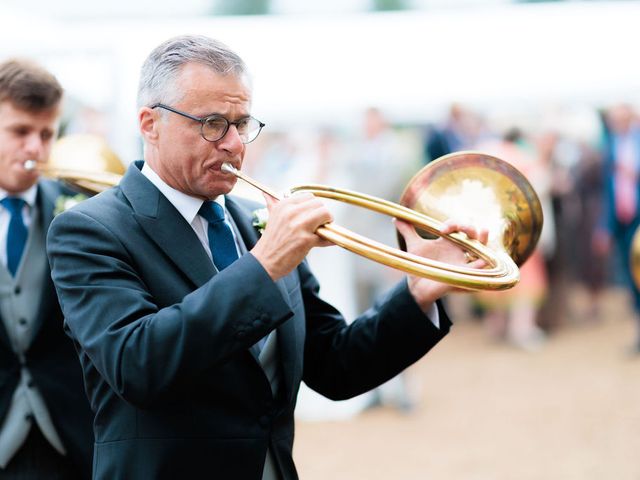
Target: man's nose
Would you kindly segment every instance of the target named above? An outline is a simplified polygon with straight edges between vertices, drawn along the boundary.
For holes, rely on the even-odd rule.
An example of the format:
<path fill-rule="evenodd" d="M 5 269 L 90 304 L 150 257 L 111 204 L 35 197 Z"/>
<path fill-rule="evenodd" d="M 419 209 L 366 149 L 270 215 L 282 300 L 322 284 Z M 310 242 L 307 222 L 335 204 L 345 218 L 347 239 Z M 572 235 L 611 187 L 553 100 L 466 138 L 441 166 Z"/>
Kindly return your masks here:
<path fill-rule="evenodd" d="M 45 148 L 44 142 L 40 135 L 36 133 L 34 133 L 27 136 L 25 140 L 25 149 L 29 156 L 34 160 L 42 160 L 42 156 L 44 152 Z"/>
<path fill-rule="evenodd" d="M 244 148 L 244 144 L 241 139 L 236 126 L 234 125 L 230 125 L 225 135 L 219 141 L 219 147 L 233 154 L 237 154 L 241 153 Z"/>

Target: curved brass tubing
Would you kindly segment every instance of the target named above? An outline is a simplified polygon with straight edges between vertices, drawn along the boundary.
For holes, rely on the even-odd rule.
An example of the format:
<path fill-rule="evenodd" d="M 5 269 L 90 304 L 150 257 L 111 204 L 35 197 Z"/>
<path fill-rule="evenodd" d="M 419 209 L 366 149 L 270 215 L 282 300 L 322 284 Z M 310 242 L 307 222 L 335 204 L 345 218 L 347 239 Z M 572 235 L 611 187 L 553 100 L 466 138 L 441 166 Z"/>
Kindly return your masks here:
<path fill-rule="evenodd" d="M 502 212 L 501 231 L 494 234 L 500 239 L 490 247 L 459 233 L 442 235 L 443 222 L 411 208 L 369 195 L 344 189 L 314 184 L 302 185 L 291 188 L 292 192 L 307 191 L 317 196 L 351 204 L 407 221 L 419 229 L 435 236 L 441 236 L 458 245 L 471 254 L 484 260 L 488 266 L 482 270 L 448 264 L 415 255 L 371 240 L 345 228 L 331 223 L 321 226 L 316 232 L 319 236 L 355 253 L 404 272 L 432 279 L 466 289 L 481 290 L 503 290 L 513 287 L 519 280 L 519 271 L 514 256 L 520 264 L 525 261 L 535 246 L 542 226 L 542 210 L 537 196 L 529 183 L 520 172 L 502 160 L 477 152 L 460 152 L 444 157 L 426 166 L 414 177 L 405 190 L 401 202 L 409 202 L 411 198 L 417 198 L 413 187 L 418 184 L 423 190 L 425 176 L 442 169 L 455 170 L 460 177 L 461 170 L 473 166 L 474 181 L 478 181 L 478 172 L 489 172 L 483 180 L 495 189 L 497 183 L 506 183 L 505 200 L 499 205 L 513 211 Z M 223 170 L 234 175 L 275 198 L 279 196 L 228 164 L 224 164 Z"/>
<path fill-rule="evenodd" d="M 487 267 L 479 269 L 449 264 L 426 258 L 375 241 L 333 223 L 326 224 L 315 231 L 319 236 L 352 252 L 404 272 L 472 290 L 503 290 L 513 287 L 519 280 L 518 266 L 524 262 L 535 248 L 542 226 L 542 212 L 538 198 L 530 184 L 519 171 L 504 161 L 479 152 L 457 152 L 432 162 L 419 171 L 408 184 L 398 204 L 363 193 L 323 185 L 307 184 L 294 187 L 291 192 L 309 192 L 317 196 L 350 204 L 403 220 L 432 236 L 441 236 L 458 245 L 473 256 L 485 260 Z M 114 163 L 113 154 L 94 138 L 68 138 L 70 151 L 60 152 L 46 165 L 41 166 L 29 161 L 24 166 L 28 169 L 36 169 L 44 175 L 61 180 L 75 188 L 90 194 L 98 193 L 118 183 L 124 170 L 121 164 Z M 442 235 L 443 221 L 449 218 L 487 228 L 490 232 L 489 244 L 485 245 L 460 233 Z M 273 197 L 279 199 L 277 194 L 228 164 L 224 164 L 221 170 L 232 174 Z M 465 219 L 456 218 L 456 208 L 449 212 L 452 198 L 458 203 L 457 211 L 477 211 Z M 81 150 L 83 154 L 69 166 L 68 159 Z M 486 212 L 492 212 L 494 218 L 486 225 Z M 94 158 L 95 162 L 86 165 L 87 158 Z"/>

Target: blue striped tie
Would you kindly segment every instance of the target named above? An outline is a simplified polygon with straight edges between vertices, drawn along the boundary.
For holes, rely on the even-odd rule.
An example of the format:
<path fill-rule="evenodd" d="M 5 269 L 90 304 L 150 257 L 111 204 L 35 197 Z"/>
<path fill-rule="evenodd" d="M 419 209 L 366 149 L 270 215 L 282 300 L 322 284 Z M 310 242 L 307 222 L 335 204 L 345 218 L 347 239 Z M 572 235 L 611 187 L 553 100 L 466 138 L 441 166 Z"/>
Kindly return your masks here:
<path fill-rule="evenodd" d="M 28 235 L 28 231 L 23 220 L 22 211 L 25 204 L 25 200 L 14 197 L 6 197 L 0 201 L 4 208 L 6 208 L 11 215 L 8 229 L 7 242 L 7 266 L 12 276 L 15 277 L 26 243 Z"/>
<path fill-rule="evenodd" d="M 233 234 L 230 227 L 224 220 L 224 211 L 222 206 L 215 202 L 209 201 L 205 201 L 199 211 L 200 215 L 208 221 L 208 239 L 213 261 L 219 271 L 221 271 L 235 261 L 238 257 Z"/>

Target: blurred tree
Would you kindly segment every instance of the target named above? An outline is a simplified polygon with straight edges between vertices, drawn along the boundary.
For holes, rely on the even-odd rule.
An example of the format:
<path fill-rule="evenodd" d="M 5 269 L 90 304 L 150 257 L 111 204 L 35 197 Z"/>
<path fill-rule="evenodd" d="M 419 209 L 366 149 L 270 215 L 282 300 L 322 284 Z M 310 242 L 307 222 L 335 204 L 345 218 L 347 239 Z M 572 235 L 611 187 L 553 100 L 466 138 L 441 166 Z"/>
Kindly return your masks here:
<path fill-rule="evenodd" d="M 372 5 L 373 3 L 373 10 L 378 11 L 406 10 L 408 8 L 406 0 L 373 0 Z"/>
<path fill-rule="evenodd" d="M 216 0 L 213 5 L 212 12 L 215 15 L 258 15 L 270 13 L 270 0 L 236 0 L 232 1 Z"/>

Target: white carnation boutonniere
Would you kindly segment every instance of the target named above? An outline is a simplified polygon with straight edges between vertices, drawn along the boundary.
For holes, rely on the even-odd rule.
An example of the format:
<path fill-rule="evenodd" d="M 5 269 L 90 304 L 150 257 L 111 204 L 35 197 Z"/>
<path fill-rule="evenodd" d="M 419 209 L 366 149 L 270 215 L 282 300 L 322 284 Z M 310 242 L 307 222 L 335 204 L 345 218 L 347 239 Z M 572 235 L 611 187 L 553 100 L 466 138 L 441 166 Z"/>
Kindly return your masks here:
<path fill-rule="evenodd" d="M 253 216 L 252 225 L 262 234 L 267 224 L 269 213 L 267 208 L 261 208 L 253 211 Z"/>
<path fill-rule="evenodd" d="M 68 195 L 60 195 L 56 200 L 55 206 L 53 214 L 56 216 L 71 208 L 79 203 L 84 200 L 88 198 L 85 194 L 77 194 L 72 196 Z"/>

